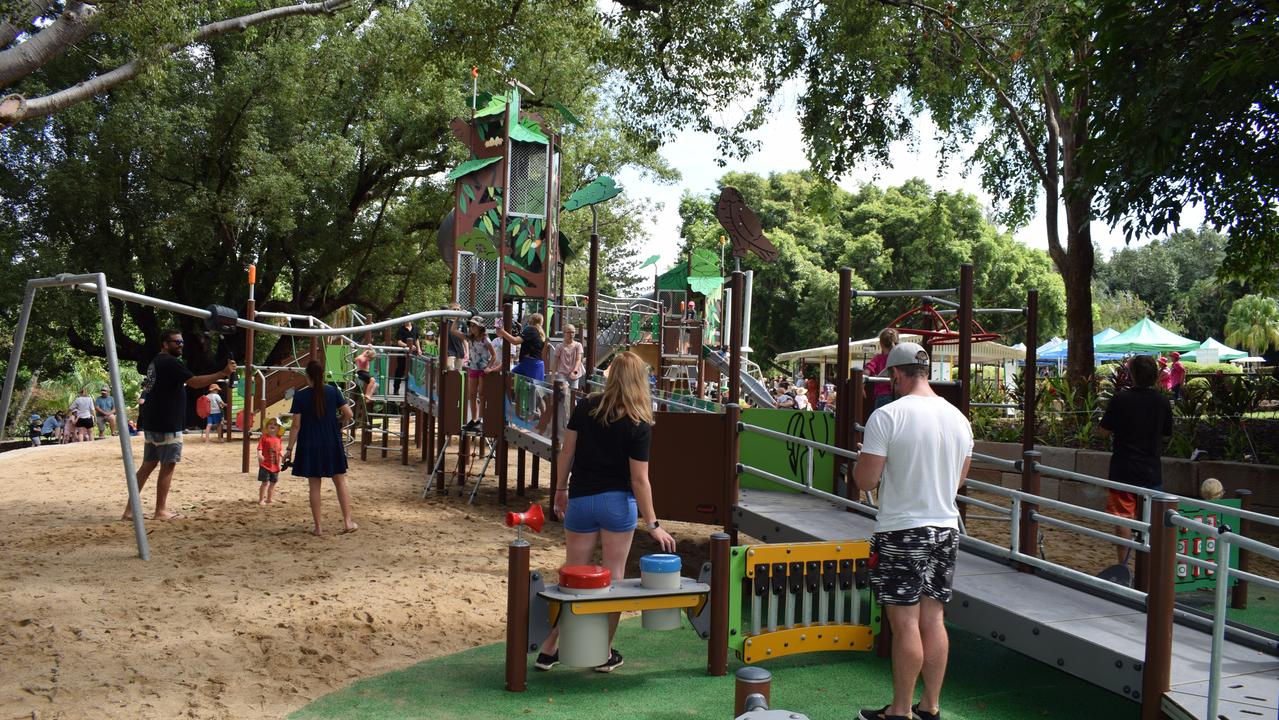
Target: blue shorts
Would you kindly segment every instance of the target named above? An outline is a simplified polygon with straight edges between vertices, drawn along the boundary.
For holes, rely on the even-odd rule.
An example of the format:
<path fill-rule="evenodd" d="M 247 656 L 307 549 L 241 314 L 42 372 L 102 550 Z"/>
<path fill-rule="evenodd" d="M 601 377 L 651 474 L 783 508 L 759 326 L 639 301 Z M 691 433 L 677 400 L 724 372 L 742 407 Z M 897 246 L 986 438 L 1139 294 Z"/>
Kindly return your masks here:
<path fill-rule="evenodd" d="M 545 372 L 545 367 L 544 362 L 540 359 L 529 356 L 520 359 L 519 363 L 512 369 L 513 373 L 527 377 L 534 380 L 540 381 L 544 380 Z"/>
<path fill-rule="evenodd" d="M 214 425 L 220 425 L 222 422 L 222 413 L 210 413 L 207 418 L 207 425 L 211 426 Z"/>
<path fill-rule="evenodd" d="M 565 530 L 577 533 L 593 533 L 602 530 L 621 533 L 635 530 L 637 523 L 637 505 L 633 494 L 627 491 L 612 491 L 574 498 L 569 500 L 563 523 Z"/>

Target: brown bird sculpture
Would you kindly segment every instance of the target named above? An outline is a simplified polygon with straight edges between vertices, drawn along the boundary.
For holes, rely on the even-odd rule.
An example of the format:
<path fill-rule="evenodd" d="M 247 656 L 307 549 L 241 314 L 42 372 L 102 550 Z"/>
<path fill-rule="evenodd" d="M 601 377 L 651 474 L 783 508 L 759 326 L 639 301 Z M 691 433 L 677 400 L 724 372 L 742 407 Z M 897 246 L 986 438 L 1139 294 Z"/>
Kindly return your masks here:
<path fill-rule="evenodd" d="M 740 192 L 735 188 L 726 186 L 721 191 L 716 210 L 717 217 L 727 233 L 733 245 L 733 255 L 740 258 L 752 251 L 765 262 L 775 262 L 778 257 L 778 252 L 774 245 L 765 237 L 761 224 L 755 214 L 746 204 Z"/>

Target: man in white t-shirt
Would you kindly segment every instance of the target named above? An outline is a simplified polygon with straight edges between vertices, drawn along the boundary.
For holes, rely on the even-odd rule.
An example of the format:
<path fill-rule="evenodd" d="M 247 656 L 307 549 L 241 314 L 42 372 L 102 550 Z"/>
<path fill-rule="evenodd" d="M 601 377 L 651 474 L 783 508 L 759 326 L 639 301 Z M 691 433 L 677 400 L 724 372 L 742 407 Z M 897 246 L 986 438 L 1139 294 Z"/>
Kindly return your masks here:
<path fill-rule="evenodd" d="M 944 624 L 944 604 L 950 600 L 959 535 L 959 514 L 955 497 L 968 472 L 973 445 L 971 425 L 959 410 L 933 392 L 928 382 L 929 356 L 917 343 L 900 343 L 890 351 L 883 375 L 890 378 L 895 401 L 876 409 L 869 418 L 853 476 L 859 490 L 878 489 L 879 509 L 871 550 L 870 581 L 878 602 L 886 608 L 892 632 L 893 702 L 882 709 L 861 711 L 862 720 L 936 720 L 940 718 L 939 697 L 948 658 L 948 638 Z M 920 702 L 912 707 L 915 685 L 922 670 L 924 687 Z"/>

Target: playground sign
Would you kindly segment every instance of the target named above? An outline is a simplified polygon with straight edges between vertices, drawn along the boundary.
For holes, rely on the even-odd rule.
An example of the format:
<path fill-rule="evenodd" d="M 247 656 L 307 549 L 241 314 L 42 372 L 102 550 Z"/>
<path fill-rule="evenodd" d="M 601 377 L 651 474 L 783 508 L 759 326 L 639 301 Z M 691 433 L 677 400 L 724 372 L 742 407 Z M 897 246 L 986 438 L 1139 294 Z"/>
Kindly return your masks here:
<path fill-rule="evenodd" d="M 813 449 L 802 443 L 783 441 L 753 433 L 742 433 L 740 444 L 740 462 L 766 471 L 798 483 L 804 483 L 809 454 L 813 452 L 813 488 L 833 493 L 834 457 L 828 452 Z M 742 422 L 800 438 L 830 445 L 835 445 L 835 416 L 831 413 L 788 409 L 752 408 L 741 411 Z M 789 492 L 797 492 L 766 479 L 743 473 L 740 487 Z"/>
<path fill-rule="evenodd" d="M 1212 506 L 1240 508 L 1240 499 L 1223 499 L 1192 505 L 1182 504 L 1178 509 L 1179 515 L 1215 527 L 1230 523 L 1232 516 L 1225 515 Z M 1192 557 L 1211 563 L 1217 562 L 1217 538 L 1180 528 L 1177 538 L 1177 552 Z M 1178 561 L 1176 568 L 1175 588 L 1177 592 L 1183 592 L 1203 589 L 1210 590 L 1216 588 L 1215 571 Z M 1232 569 L 1238 566 L 1237 547 L 1231 545 L 1229 563 Z"/>

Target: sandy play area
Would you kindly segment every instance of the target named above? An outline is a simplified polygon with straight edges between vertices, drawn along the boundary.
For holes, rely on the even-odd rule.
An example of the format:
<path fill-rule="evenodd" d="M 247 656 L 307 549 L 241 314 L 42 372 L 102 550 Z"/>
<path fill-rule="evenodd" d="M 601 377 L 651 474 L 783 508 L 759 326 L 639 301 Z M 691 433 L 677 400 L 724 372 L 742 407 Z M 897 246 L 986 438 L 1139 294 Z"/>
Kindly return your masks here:
<path fill-rule="evenodd" d="M 185 521 L 147 523 L 153 559 L 143 563 L 136 556 L 132 524 L 118 520 L 126 497 L 118 443 L 109 440 L 0 454 L 0 621 L 0 718 L 278 718 L 349 682 L 446 653 L 503 639 L 507 531 L 491 484 L 471 508 L 457 495 L 419 499 L 425 472 L 420 465 L 401 466 L 397 456 L 352 462 L 349 479 L 359 532 L 344 536 L 331 484 L 325 487 L 326 537 L 312 538 L 305 481 L 284 476 L 275 506 L 258 507 L 256 476 L 240 475 L 240 446 L 202 443 L 188 436 L 169 506 L 188 515 Z M 562 533 L 554 523 L 534 543 L 533 562 L 552 568 L 562 559 Z M 683 553 L 711 529 L 689 525 L 679 533 Z M 154 507 L 154 488 L 143 492 L 147 515 Z"/>
<path fill-rule="evenodd" d="M 359 532 L 343 536 L 332 485 L 325 486 L 325 537 L 312 538 L 305 482 L 285 474 L 275 506 L 258 507 L 256 475 L 240 474 L 240 445 L 206 444 L 189 436 L 169 504 L 189 519 L 147 523 L 153 560 L 137 560 L 132 525 L 119 519 L 126 497 L 117 441 L 105 441 L 0 453 L 0 628 L 0 718 L 278 718 L 350 682 L 464 648 L 503 640 L 506 566 L 505 547 L 513 534 L 502 525 L 491 473 L 475 507 L 456 495 L 420 499 L 425 472 L 420 464 L 401 467 L 397 455 L 352 461 L 349 479 Z M 1112 562 L 1112 549 L 1049 529 L 1046 555 L 1095 573 Z M 697 568 L 705 557 L 710 526 L 665 523 L 678 540 L 686 568 Z M 533 537 L 533 565 L 550 571 L 563 560 L 561 526 L 549 524 L 544 535 Z M 975 522 L 973 530 L 990 541 L 1005 542 L 1007 523 Z M 657 547 L 642 533 L 632 554 L 632 563 Z M 154 487 L 142 493 L 148 515 L 154 506 Z M 528 507 L 516 498 L 510 509 Z"/>

